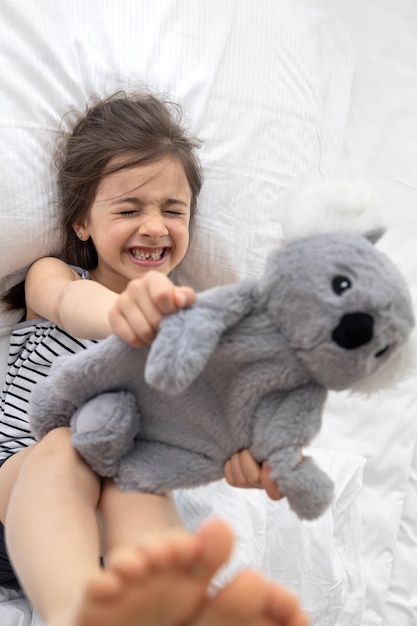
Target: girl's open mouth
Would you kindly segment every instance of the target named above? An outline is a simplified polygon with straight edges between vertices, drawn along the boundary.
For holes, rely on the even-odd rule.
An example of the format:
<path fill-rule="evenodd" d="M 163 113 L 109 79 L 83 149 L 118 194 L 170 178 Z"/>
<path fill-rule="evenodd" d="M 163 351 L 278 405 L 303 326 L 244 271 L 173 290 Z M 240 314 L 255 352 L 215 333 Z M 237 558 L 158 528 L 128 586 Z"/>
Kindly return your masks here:
<path fill-rule="evenodd" d="M 139 261 L 152 262 L 157 262 L 162 260 L 166 255 L 169 249 L 165 247 L 161 247 L 159 248 L 130 248 L 129 252 L 135 259 Z"/>

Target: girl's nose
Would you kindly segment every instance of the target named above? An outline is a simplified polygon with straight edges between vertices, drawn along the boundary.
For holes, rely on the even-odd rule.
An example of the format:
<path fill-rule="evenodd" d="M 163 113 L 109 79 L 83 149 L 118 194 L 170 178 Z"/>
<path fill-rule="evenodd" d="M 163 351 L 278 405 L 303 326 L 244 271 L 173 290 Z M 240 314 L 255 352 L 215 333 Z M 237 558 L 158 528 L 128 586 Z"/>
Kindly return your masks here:
<path fill-rule="evenodd" d="M 140 235 L 149 237 L 154 239 L 168 234 L 168 230 L 165 225 L 162 215 L 153 215 L 149 214 L 143 216 L 138 231 Z"/>

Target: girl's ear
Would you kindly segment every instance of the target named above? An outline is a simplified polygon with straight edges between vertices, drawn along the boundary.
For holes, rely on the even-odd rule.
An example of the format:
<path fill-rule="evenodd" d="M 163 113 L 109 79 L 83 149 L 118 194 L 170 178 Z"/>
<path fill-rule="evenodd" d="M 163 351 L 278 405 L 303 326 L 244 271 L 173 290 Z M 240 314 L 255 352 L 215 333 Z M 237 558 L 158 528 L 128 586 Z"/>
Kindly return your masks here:
<path fill-rule="evenodd" d="M 73 229 L 76 235 L 81 241 L 85 241 L 89 239 L 89 236 L 84 223 L 81 223 L 77 222 L 72 224 Z"/>

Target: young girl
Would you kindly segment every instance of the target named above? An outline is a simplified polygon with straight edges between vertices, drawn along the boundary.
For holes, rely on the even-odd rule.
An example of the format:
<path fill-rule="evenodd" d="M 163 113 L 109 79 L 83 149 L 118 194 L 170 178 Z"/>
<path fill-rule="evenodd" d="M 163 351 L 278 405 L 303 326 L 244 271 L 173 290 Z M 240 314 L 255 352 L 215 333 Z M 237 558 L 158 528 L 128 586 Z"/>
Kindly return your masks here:
<path fill-rule="evenodd" d="M 187 137 L 181 124 L 178 109 L 151 94 L 119 95 L 95 103 L 79 118 L 60 153 L 58 179 L 65 237 L 62 259 L 46 257 L 31 265 L 24 283 L 25 321 L 15 327 L 11 341 L 7 381 L 2 397 L 0 439 L 0 518 L 1 522 L 0 585 L 22 588 L 48 626 L 260 626 L 277 625 L 300 626 L 307 622 L 292 594 L 253 572 L 241 573 L 214 598 L 207 591 L 215 572 L 229 557 L 233 540 L 229 528 L 218 520 L 207 524 L 193 536 L 183 529 L 172 496 L 121 492 L 111 480 L 103 480 L 93 473 L 71 446 L 69 429 L 57 428 L 36 444 L 31 436 L 26 409 L 32 388 L 59 355 L 80 350 L 114 332 L 138 348 L 153 340 L 162 316 L 195 301 L 191 288 L 174 286 L 168 277 L 187 252 L 202 180 L 200 166 L 195 154 L 196 142 Z M 268 477 L 268 467 L 259 468 L 246 450 L 226 463 L 225 474 L 231 485 L 262 485 L 274 499 L 280 496 Z M 16 306 L 17 289 L 9 294 L 8 301 Z M 104 567 L 100 567 L 100 555 L 104 555 Z"/>

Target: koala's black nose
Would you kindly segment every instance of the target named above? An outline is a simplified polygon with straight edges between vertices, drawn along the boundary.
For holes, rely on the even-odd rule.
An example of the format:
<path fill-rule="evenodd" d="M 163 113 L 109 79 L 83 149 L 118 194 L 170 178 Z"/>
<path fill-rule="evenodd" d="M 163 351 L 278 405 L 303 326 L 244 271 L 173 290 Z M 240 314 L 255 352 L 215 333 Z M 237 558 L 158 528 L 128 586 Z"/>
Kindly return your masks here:
<path fill-rule="evenodd" d="M 372 340 L 374 321 L 372 316 L 366 313 L 357 312 L 344 315 L 341 319 L 339 325 L 333 330 L 332 338 L 339 346 L 347 350 L 355 349 L 367 344 Z"/>

